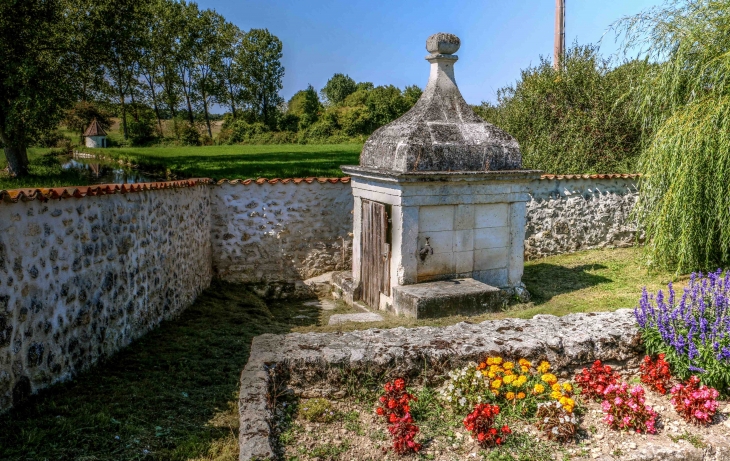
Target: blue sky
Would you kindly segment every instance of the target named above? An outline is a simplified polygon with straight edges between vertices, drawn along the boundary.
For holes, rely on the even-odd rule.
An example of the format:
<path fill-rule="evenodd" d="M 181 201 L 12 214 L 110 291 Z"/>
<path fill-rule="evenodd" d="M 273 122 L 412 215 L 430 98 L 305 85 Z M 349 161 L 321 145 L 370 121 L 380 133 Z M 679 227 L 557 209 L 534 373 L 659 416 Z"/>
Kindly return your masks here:
<path fill-rule="evenodd" d="M 497 89 L 514 82 L 519 76 L 520 69 L 538 63 L 540 55 L 552 56 L 555 0 L 388 0 L 198 0 L 201 7 L 214 9 L 244 30 L 252 28 L 267 28 L 282 40 L 284 48 L 283 63 L 286 69 L 282 96 L 288 98 L 311 83 L 318 91 L 335 72 L 348 74 L 357 81 L 371 81 L 376 85 L 393 84 L 399 87 L 414 84 L 424 87 L 428 76 L 425 41 L 431 33 L 448 32 L 458 35 L 462 42 L 456 69 L 457 82 L 467 102 L 477 104 L 484 100 L 495 101 Z M 660 4 L 661 0 L 566 0 L 566 43 L 597 43 L 617 19 Z M 610 31 L 603 39 L 601 49 L 604 54 L 614 53 L 618 47 Z"/>

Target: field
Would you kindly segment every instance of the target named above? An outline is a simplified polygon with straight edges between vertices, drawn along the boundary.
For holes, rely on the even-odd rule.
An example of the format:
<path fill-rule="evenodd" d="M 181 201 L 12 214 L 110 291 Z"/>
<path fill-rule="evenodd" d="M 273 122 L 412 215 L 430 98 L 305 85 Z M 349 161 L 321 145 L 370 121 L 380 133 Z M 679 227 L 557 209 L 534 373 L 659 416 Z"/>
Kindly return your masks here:
<path fill-rule="evenodd" d="M 139 165 L 143 169 L 157 170 L 163 168 L 180 177 L 208 177 L 216 179 L 225 179 L 309 177 L 340 177 L 344 175 L 340 169 L 341 165 L 359 164 L 359 154 L 362 148 L 360 144 L 308 145 L 288 145 L 248 145 L 185 147 L 117 148 L 102 149 L 104 154 Z"/>
<path fill-rule="evenodd" d="M 0 460 L 198 460 L 233 461 L 237 459 L 237 396 L 239 375 L 248 358 L 252 337 L 265 333 L 310 332 L 403 326 L 445 325 L 467 320 L 473 322 L 509 316 L 527 318 L 539 313 L 554 314 L 607 310 L 635 306 L 644 284 L 654 291 L 673 279 L 668 273 L 648 273 L 641 263 L 640 249 L 626 249 L 589 251 L 526 263 L 524 281 L 535 297 L 532 303 L 514 305 L 504 311 L 470 318 L 460 317 L 415 321 L 384 314 L 385 321 L 375 324 L 347 324 L 336 327 L 326 326 L 329 314 L 349 311 L 343 306 L 335 311 L 323 311 L 300 303 L 264 303 L 240 286 L 217 282 L 176 320 L 167 322 L 106 362 L 94 367 L 71 382 L 43 391 L 26 405 L 0 417 Z"/>
<path fill-rule="evenodd" d="M 96 153 L 139 165 L 140 169 L 155 177 L 168 178 L 209 177 L 216 179 L 277 178 L 298 177 L 343 177 L 340 165 L 359 164 L 360 144 L 318 145 L 296 145 L 250 145 L 183 147 L 131 147 L 100 149 L 84 149 L 85 152 Z M 50 149 L 33 148 L 29 150 L 31 176 L 20 180 L 12 178 L 2 171 L 7 165 L 4 155 L 0 155 L 0 190 L 31 187 L 52 187 L 89 184 L 90 180 L 77 172 L 61 169 L 63 158 L 49 155 Z"/>

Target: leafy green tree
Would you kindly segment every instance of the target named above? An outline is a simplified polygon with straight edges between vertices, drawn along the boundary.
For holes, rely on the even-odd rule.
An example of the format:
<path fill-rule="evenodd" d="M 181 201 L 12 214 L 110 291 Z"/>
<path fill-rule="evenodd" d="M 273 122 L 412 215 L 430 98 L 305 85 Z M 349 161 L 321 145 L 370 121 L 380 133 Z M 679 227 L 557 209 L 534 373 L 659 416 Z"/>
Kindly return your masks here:
<path fill-rule="evenodd" d="M 97 103 L 82 100 L 75 103 L 71 108 L 67 110 L 63 121 L 67 128 L 78 133 L 80 141 L 83 141 L 83 134 L 86 129 L 95 118 L 104 130 L 108 130 L 111 126 L 111 120 L 112 114 Z"/>
<path fill-rule="evenodd" d="M 544 170 L 549 173 L 618 173 L 635 171 L 641 145 L 641 124 L 634 114 L 629 94 L 632 86 L 639 79 L 644 65 L 633 61 L 613 69 L 608 60 L 601 58 L 595 46 L 574 46 L 567 51 L 563 68 L 556 71 L 549 60 L 543 58 L 538 65 L 524 70 L 516 84 L 499 90 L 497 105 L 486 103 L 475 109 L 482 117 L 513 135 L 520 142 L 524 167 Z"/>
<path fill-rule="evenodd" d="M 224 44 L 221 40 L 221 33 L 225 24 L 225 18 L 211 10 L 205 10 L 200 12 L 196 22 L 196 27 L 198 31 L 198 39 L 195 43 L 194 56 L 194 87 L 201 105 L 209 137 L 213 138 L 210 120 L 209 107 L 215 95 L 220 93 L 219 80 L 215 78 L 215 72 L 221 65 L 221 55 Z"/>
<path fill-rule="evenodd" d="M 339 73 L 335 73 L 333 77 L 329 79 L 327 83 L 321 91 L 322 95 L 329 104 L 339 104 L 343 102 L 345 98 L 357 90 L 357 84 L 350 76 Z"/>
<path fill-rule="evenodd" d="M 90 2 L 89 15 L 91 23 L 91 29 L 85 32 L 95 37 L 95 51 L 99 54 L 107 72 L 107 79 L 117 99 L 120 109 L 121 122 L 124 138 L 128 137 L 127 126 L 127 96 L 134 103 L 134 96 L 139 83 L 136 78 L 142 50 L 146 45 L 145 41 L 146 37 L 145 30 L 149 27 L 150 13 L 147 2 L 140 0 L 106 0 L 108 1 Z"/>
<path fill-rule="evenodd" d="M 245 90 L 245 99 L 255 113 L 258 120 L 271 128 L 275 128 L 278 109 L 283 100 L 278 93 L 283 87 L 282 81 L 284 73 L 284 68 L 281 63 L 282 53 L 282 44 L 280 40 L 266 29 L 252 29 L 243 36 L 241 43 L 241 52 L 238 56 L 237 63 L 241 66 L 243 75 L 243 86 Z"/>
<path fill-rule="evenodd" d="M 244 94 L 244 89 L 243 70 L 236 58 L 241 51 L 241 41 L 243 37 L 243 32 L 237 27 L 231 23 L 224 21 L 219 31 L 220 46 L 219 51 L 220 58 L 218 62 L 218 66 L 215 70 L 215 76 L 218 80 L 219 84 L 218 86 L 219 90 L 215 100 L 220 104 L 230 107 L 231 114 L 234 119 L 237 117 L 237 108 L 243 106 Z"/>
<path fill-rule="evenodd" d="M 79 85 L 72 72 L 78 65 L 78 41 L 74 40 L 74 32 L 82 15 L 75 15 L 78 9 L 68 10 L 68 3 L 62 0 L 5 0 L 0 3 L 0 139 L 11 173 L 19 177 L 28 175 L 28 165 L 27 148 L 41 133 L 54 129 L 63 116 L 65 108 L 70 106 L 80 93 Z"/>
<path fill-rule="evenodd" d="M 716 0 L 675 1 L 623 20 L 616 26 L 626 39 L 627 50 L 641 46 L 647 50 L 645 58 L 654 64 L 645 67 L 641 84 L 636 87 L 636 109 L 641 118 L 645 136 L 645 148 L 639 163 L 639 171 L 643 174 L 637 211 L 647 237 L 646 253 L 651 264 L 684 272 L 699 269 L 712 270 L 730 265 L 730 58 L 730 3 Z"/>
<path fill-rule="evenodd" d="M 373 130 L 378 127 L 382 126 L 396 119 L 405 113 L 411 107 L 404 98 L 400 89 L 392 85 L 379 86 L 369 91 L 367 99 L 365 103 L 370 114 L 370 119 L 374 125 Z"/>
<path fill-rule="evenodd" d="M 300 129 L 304 129 L 317 122 L 319 113 L 321 106 L 317 92 L 312 85 L 308 85 L 307 89 L 302 91 L 301 106 L 301 114 L 299 114 L 300 120 Z"/>

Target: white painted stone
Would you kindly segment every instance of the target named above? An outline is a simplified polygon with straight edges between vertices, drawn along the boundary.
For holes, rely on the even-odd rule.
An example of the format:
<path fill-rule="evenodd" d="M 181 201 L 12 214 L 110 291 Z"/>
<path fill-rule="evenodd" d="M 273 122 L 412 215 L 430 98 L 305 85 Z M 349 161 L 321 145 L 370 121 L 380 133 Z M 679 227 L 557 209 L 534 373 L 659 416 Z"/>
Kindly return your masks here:
<path fill-rule="evenodd" d="M 510 205 L 510 239 L 508 268 L 509 272 L 508 277 L 508 282 L 511 286 L 515 286 L 521 283 L 524 267 L 524 241 L 526 222 L 526 207 L 524 202 L 515 202 Z"/>
<path fill-rule="evenodd" d="M 474 232 L 473 228 L 468 230 L 461 230 L 453 231 L 453 251 L 456 252 L 470 251 L 475 248 L 474 237 Z"/>
<path fill-rule="evenodd" d="M 507 268 L 508 250 L 507 246 L 502 248 L 480 249 L 474 251 L 474 270 L 485 270 L 503 268 Z"/>
<path fill-rule="evenodd" d="M 419 211 L 419 231 L 422 235 L 427 232 L 436 231 L 453 230 L 454 226 L 454 206 L 424 206 Z"/>
<path fill-rule="evenodd" d="M 367 323 L 368 322 L 378 322 L 383 321 L 383 317 L 377 313 L 373 313 L 367 312 L 369 313 L 341 314 L 334 314 L 329 318 L 328 325 L 336 325 L 351 322 Z"/>
<path fill-rule="evenodd" d="M 467 273 L 472 273 L 474 266 L 474 251 L 465 251 L 461 252 L 454 252 L 454 261 L 455 267 L 454 271 L 458 274 Z"/>
<path fill-rule="evenodd" d="M 510 226 L 503 226 L 501 227 L 492 227 L 477 229 L 474 230 L 474 250 L 507 247 L 510 243 Z"/>
<path fill-rule="evenodd" d="M 457 230 L 471 230 L 475 228 L 475 219 L 474 206 L 465 204 L 461 204 L 456 206 L 455 212 L 454 229 Z"/>
<path fill-rule="evenodd" d="M 502 227 L 509 222 L 509 206 L 506 202 L 500 204 L 478 205 L 475 206 L 475 228 Z"/>

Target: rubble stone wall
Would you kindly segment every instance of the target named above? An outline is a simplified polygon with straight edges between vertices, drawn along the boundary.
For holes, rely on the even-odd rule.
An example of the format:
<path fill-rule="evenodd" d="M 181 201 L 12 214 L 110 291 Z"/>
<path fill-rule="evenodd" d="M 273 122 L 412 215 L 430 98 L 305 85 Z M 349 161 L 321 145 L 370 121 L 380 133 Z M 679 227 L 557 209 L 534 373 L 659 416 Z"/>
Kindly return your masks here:
<path fill-rule="evenodd" d="M 527 223 L 525 237 L 525 259 L 534 259 L 546 256 L 598 248 L 631 246 L 637 239 L 642 240 L 642 234 L 637 235 L 637 225 L 631 218 L 631 212 L 638 198 L 637 178 L 615 178 L 613 179 L 541 179 L 532 183 L 531 199 L 527 203 Z"/>
<path fill-rule="evenodd" d="M 352 252 L 352 221 L 353 199 L 350 183 L 339 181 L 315 181 L 310 182 L 239 183 L 224 183 L 212 189 L 212 220 L 211 237 L 213 248 L 213 264 L 216 276 L 227 281 L 251 284 L 261 296 L 272 297 L 298 296 L 302 286 L 301 281 L 330 271 L 351 269 Z"/>
<path fill-rule="evenodd" d="M 208 186 L 199 185 L 194 187 L 46 201 L 36 200 L 0 204 L 0 411 L 7 409 L 36 391 L 53 383 L 65 380 L 102 358 L 122 348 L 166 319 L 170 319 L 190 305 L 210 283 L 212 274 L 210 232 L 210 194 Z"/>

